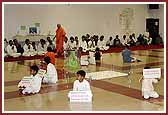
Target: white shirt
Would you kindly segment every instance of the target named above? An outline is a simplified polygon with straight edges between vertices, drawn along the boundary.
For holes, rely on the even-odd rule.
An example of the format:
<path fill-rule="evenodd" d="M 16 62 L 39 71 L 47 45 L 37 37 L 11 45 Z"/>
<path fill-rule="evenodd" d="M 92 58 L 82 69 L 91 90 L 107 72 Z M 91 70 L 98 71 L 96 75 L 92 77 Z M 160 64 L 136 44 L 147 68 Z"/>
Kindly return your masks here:
<path fill-rule="evenodd" d="M 69 46 L 68 41 L 66 42 L 64 42 L 64 50 L 67 50 Z"/>
<path fill-rule="evenodd" d="M 9 55 L 10 55 L 14 53 L 17 53 L 17 50 L 15 45 L 10 46 L 9 44 L 6 48 L 8 56 Z M 13 49 L 11 48 L 14 47 Z"/>
<path fill-rule="evenodd" d="M 54 51 L 56 46 L 55 43 L 56 42 L 52 42 L 51 46 L 49 42 L 47 42 L 46 45 L 47 47 L 51 47 Z M 47 49 L 47 48 L 46 47 L 46 49 Z"/>
<path fill-rule="evenodd" d="M 44 49 L 41 44 L 42 43 L 39 43 L 37 51 L 40 52 L 38 51 L 42 51 L 46 52 L 47 50 L 47 46 L 48 45 L 44 44 Z"/>
<path fill-rule="evenodd" d="M 142 91 L 154 91 L 154 88 L 152 83 L 157 83 L 159 81 L 157 79 L 145 78 L 142 80 Z"/>
<path fill-rule="evenodd" d="M 74 84 L 73 85 L 73 91 L 91 91 L 89 82 L 88 81 L 84 79 L 82 82 L 79 82 L 79 80 L 75 80 Z"/>
<path fill-rule="evenodd" d="M 109 46 L 113 45 L 113 39 L 111 40 L 109 40 L 105 43 L 107 44 L 111 45 Z"/>
<path fill-rule="evenodd" d="M 48 42 L 46 42 L 46 45 L 49 46 L 51 44 Z M 53 42 L 52 43 L 55 47 L 55 42 Z"/>
<path fill-rule="evenodd" d="M 79 41 L 79 46 L 83 48 L 83 49 L 87 49 L 87 45 L 86 41 L 81 41 L 80 43 Z"/>
<path fill-rule="evenodd" d="M 105 44 L 104 41 L 100 41 L 99 39 L 97 46 L 97 47 L 102 48 L 106 45 Z"/>
<path fill-rule="evenodd" d="M 132 39 L 135 41 L 133 42 L 137 42 L 137 38 L 136 37 L 132 37 Z"/>
<path fill-rule="evenodd" d="M 34 50 L 31 44 L 30 45 L 30 49 L 28 49 L 28 45 L 26 43 L 23 47 L 24 51 L 24 53 L 31 52 L 35 51 Z"/>
<path fill-rule="evenodd" d="M 36 92 L 40 91 L 42 79 L 39 75 L 39 74 L 34 75 L 36 76 L 31 75 L 32 79 L 32 80 L 30 84 L 30 88 L 35 92 Z"/>
<path fill-rule="evenodd" d="M 75 40 L 72 44 L 72 42 L 69 42 L 69 46 L 71 50 L 75 48 L 76 47 L 76 43 Z"/>
<path fill-rule="evenodd" d="M 148 44 L 149 46 L 152 42 L 152 38 L 150 36 L 148 39 Z"/>
<path fill-rule="evenodd" d="M 123 46 L 127 45 L 128 41 L 128 39 L 126 38 L 121 40 L 122 45 L 125 45 Z"/>
<path fill-rule="evenodd" d="M 58 78 L 56 69 L 54 65 L 50 63 L 47 65 L 47 73 L 46 73 L 48 78 L 50 82 L 54 83 L 59 80 L 58 79 Z"/>
<path fill-rule="evenodd" d="M 88 42 L 89 48 L 95 47 L 95 42 L 94 41 L 92 42 L 91 40 Z"/>
<path fill-rule="evenodd" d="M 144 35 L 147 37 L 149 37 L 149 32 L 145 32 Z"/>

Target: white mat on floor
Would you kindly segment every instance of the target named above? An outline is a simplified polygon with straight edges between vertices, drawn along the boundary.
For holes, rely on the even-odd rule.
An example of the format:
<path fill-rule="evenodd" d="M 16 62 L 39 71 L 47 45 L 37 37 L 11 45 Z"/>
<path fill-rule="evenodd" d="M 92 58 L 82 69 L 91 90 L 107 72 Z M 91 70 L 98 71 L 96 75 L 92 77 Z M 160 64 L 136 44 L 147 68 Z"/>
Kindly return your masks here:
<path fill-rule="evenodd" d="M 88 79 L 92 78 L 90 79 L 94 80 L 107 79 L 115 77 L 125 76 L 129 76 L 128 75 L 127 73 L 123 73 L 114 71 L 98 71 L 100 72 L 95 72 L 87 73 L 86 78 L 90 78 Z"/>

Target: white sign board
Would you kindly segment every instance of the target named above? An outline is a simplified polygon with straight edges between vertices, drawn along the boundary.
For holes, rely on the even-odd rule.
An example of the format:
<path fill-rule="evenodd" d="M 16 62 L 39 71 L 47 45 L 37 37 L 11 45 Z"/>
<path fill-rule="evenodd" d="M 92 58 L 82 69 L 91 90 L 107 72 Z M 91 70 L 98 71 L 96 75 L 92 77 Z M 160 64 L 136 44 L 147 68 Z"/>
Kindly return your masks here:
<path fill-rule="evenodd" d="M 40 76 L 44 76 L 46 72 L 46 70 L 40 69 L 38 72 L 38 73 Z"/>
<path fill-rule="evenodd" d="M 161 76 L 161 68 L 153 68 L 151 69 L 143 69 L 143 74 L 144 78 L 160 78 Z"/>
<path fill-rule="evenodd" d="M 28 76 L 24 76 L 22 80 L 19 82 L 18 87 L 20 88 L 29 86 L 32 79 L 32 77 Z"/>
<path fill-rule="evenodd" d="M 68 95 L 70 99 L 70 102 L 92 102 L 92 93 L 89 91 L 70 91 Z"/>

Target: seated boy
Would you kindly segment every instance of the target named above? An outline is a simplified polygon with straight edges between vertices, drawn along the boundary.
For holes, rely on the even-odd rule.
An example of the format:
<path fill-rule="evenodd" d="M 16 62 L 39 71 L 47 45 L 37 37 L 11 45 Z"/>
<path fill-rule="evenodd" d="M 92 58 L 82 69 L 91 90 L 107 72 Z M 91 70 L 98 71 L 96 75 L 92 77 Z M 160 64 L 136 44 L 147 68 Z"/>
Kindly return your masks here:
<path fill-rule="evenodd" d="M 53 52 L 51 47 L 47 47 L 47 53 L 45 55 L 46 58 L 47 56 L 50 57 L 50 60 L 53 65 L 55 65 L 55 56 L 54 52 Z"/>
<path fill-rule="evenodd" d="M 77 75 L 77 77 L 73 84 L 73 91 L 90 91 L 91 93 L 91 90 L 89 82 L 86 80 L 85 79 L 86 72 L 82 70 L 80 70 L 76 73 Z M 70 93 L 69 92 L 68 97 L 70 97 Z"/>
<path fill-rule="evenodd" d="M 154 90 L 153 83 L 157 83 L 159 81 L 155 78 L 144 78 L 144 76 L 138 81 L 142 83 L 142 95 L 144 98 L 145 99 L 149 99 L 150 97 L 154 98 L 158 98 L 159 96 L 159 94 Z M 150 69 L 150 67 L 146 67 L 143 69 Z"/>
<path fill-rule="evenodd" d="M 38 93 L 40 91 L 42 78 L 39 74 L 37 74 L 39 69 L 37 65 L 34 65 L 30 67 L 31 71 L 31 75 L 32 74 L 29 78 L 30 78 L 29 81 L 30 82 L 24 85 L 23 81 L 19 82 L 18 88 L 19 87 L 21 91 L 21 93 L 25 94 Z"/>
<path fill-rule="evenodd" d="M 44 58 L 44 62 L 46 63 L 47 67 L 47 72 L 44 76 L 43 80 L 41 81 L 44 83 L 56 83 L 58 80 L 57 72 L 55 67 L 51 62 L 50 56 L 49 58 L 48 56 Z"/>
<path fill-rule="evenodd" d="M 34 50 L 32 45 L 31 44 L 29 39 L 26 39 L 25 41 L 25 45 L 23 47 L 24 51 L 23 56 L 33 56 L 37 54 L 38 53 Z"/>
<path fill-rule="evenodd" d="M 131 57 L 131 50 L 130 52 L 129 47 L 130 46 L 126 45 L 124 50 L 122 52 L 123 62 L 126 63 L 139 62 L 140 62 L 142 61 L 133 57 Z"/>
<path fill-rule="evenodd" d="M 82 70 L 80 70 L 76 73 L 77 75 L 77 79 L 74 81 L 73 86 L 73 91 L 91 91 L 89 82 L 86 80 L 85 79 L 86 72 Z"/>
<path fill-rule="evenodd" d="M 9 44 L 6 48 L 8 57 L 9 56 L 15 57 L 19 57 L 21 54 L 22 53 L 17 53 L 17 51 L 16 47 L 11 39 L 9 42 Z"/>

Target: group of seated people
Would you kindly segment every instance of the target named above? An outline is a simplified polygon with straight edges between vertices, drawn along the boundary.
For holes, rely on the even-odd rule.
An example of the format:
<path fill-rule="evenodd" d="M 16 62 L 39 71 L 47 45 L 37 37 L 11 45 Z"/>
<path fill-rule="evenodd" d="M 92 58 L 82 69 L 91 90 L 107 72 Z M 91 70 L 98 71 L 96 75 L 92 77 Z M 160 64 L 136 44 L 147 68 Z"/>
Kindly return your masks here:
<path fill-rule="evenodd" d="M 51 61 L 50 56 L 49 58 L 48 56 L 44 58 L 44 61 L 40 62 L 47 66 L 46 71 L 45 70 L 44 74 L 39 73 L 39 67 L 36 65 L 34 65 L 30 66 L 31 74 L 28 78 L 31 78 L 29 82 L 25 81 L 24 80 L 24 79 L 19 82 L 18 86 L 21 92 L 22 93 L 24 94 L 37 93 L 39 92 L 41 87 L 41 83 L 48 84 L 52 84 L 57 82 L 58 81 L 58 77 L 56 69 L 54 65 L 54 64 L 51 63 Z"/>
<path fill-rule="evenodd" d="M 51 62 L 51 60 L 49 56 L 45 57 L 43 62 L 40 62 L 46 65 L 47 67 L 45 71 L 39 72 L 41 69 L 36 65 L 34 65 L 30 66 L 30 71 L 31 75 L 29 76 L 23 77 L 23 79 L 19 82 L 18 86 L 20 93 L 25 94 L 32 94 L 39 93 L 41 88 L 41 84 L 54 84 L 58 81 L 58 77 L 56 68 L 55 67 Z M 85 79 L 86 72 L 82 70 L 78 70 L 76 74 L 77 74 L 77 80 L 74 82 L 73 87 L 73 91 L 91 91 L 89 82 L 86 80 Z M 43 68 L 42 70 L 44 70 Z M 28 80 L 29 78 L 29 82 Z"/>
<path fill-rule="evenodd" d="M 152 40 L 153 40 L 150 36 L 148 32 L 144 33 L 146 34 L 139 34 L 139 35 L 137 38 L 134 33 L 132 35 L 126 36 L 128 35 L 123 35 L 122 39 L 121 37 L 120 39 L 119 35 L 115 35 L 117 36 L 113 39 L 113 38 L 111 35 L 107 41 L 104 40 L 104 36 L 102 34 L 100 37 L 97 35 L 90 36 L 89 34 L 83 35 L 79 41 L 78 36 L 74 37 L 71 36 L 69 40 L 70 40 L 69 42 L 67 36 L 64 41 L 64 48 L 65 50 L 68 46 L 70 49 L 81 48 L 81 49 L 83 52 L 90 51 L 90 50 L 95 51 L 95 50 L 97 47 L 101 50 L 107 50 L 112 47 L 122 47 L 127 45 L 130 46 L 147 45 L 148 45 L 152 44 Z M 158 36 L 155 40 L 156 44 L 163 44 L 163 41 L 159 34 Z"/>
<path fill-rule="evenodd" d="M 34 65 L 30 67 L 31 71 L 31 76 L 28 78 L 31 78 L 30 82 L 26 85 L 21 80 L 18 85 L 19 89 L 22 94 L 32 94 L 39 93 L 41 89 L 41 84 L 43 83 L 52 84 L 57 82 L 58 81 L 57 72 L 54 65 L 50 63 L 50 58 L 45 56 L 44 61 L 47 66 L 47 70 L 45 74 L 43 75 L 42 75 L 38 73 L 39 69 L 37 65 Z M 90 98 L 92 98 L 93 95 L 91 90 L 90 83 L 85 79 L 86 73 L 86 72 L 82 70 L 78 70 L 76 73 L 77 78 L 76 79 L 73 84 L 73 88 L 72 91 L 74 91 L 76 95 L 75 96 L 79 95 L 78 94 L 77 92 L 89 92 Z M 156 83 L 159 81 L 155 78 L 145 78 L 145 76 L 143 76 L 139 81 L 142 85 L 142 95 L 144 99 L 155 98 L 159 98 L 159 94 L 154 90 L 154 87 L 152 83 Z M 71 96 L 71 90 L 68 94 L 68 97 L 70 100 Z M 151 69 L 147 67 L 146 67 L 143 69 Z M 81 99 L 83 98 L 82 96 Z M 80 99 L 79 101 L 81 101 Z M 89 100 L 91 101 L 93 100 Z"/>
<path fill-rule="evenodd" d="M 5 57 L 7 56 L 18 57 L 22 55 L 23 56 L 28 56 L 43 55 L 47 52 L 47 47 L 51 47 L 53 52 L 54 50 L 55 52 L 55 43 L 49 38 L 51 37 L 47 37 L 47 43 L 44 39 L 40 39 L 40 41 L 37 46 L 37 43 L 33 41 L 34 42 L 30 42 L 30 40 L 28 39 L 25 40 L 25 43 L 22 48 L 21 44 L 16 40 L 18 39 L 10 40 L 9 39 L 9 43 L 5 38 L 4 43 L 5 41 L 4 51 Z"/>
<path fill-rule="evenodd" d="M 77 39 L 79 38 L 76 36 L 75 37 L 71 36 L 68 41 L 68 37 L 65 37 L 63 47 L 64 51 L 67 50 L 74 50 L 78 49 L 83 52 L 90 51 L 96 51 L 94 50 L 98 47 L 101 50 L 107 50 L 112 47 L 122 47 L 127 45 L 128 46 L 148 45 L 152 44 L 152 40 L 153 40 L 150 36 L 148 32 L 147 31 L 144 35 L 140 34 L 139 35 L 137 38 L 134 33 L 132 35 L 126 36 L 128 35 L 123 35 L 123 38 L 119 37 L 119 35 L 116 35 L 114 39 L 113 38 L 111 35 L 107 41 L 104 40 L 104 36 L 102 34 L 101 36 L 95 35 L 91 36 L 88 34 L 82 36 L 81 39 Z M 51 47 L 53 52 L 55 52 L 56 45 L 54 41 L 49 37 L 47 37 L 47 39 L 40 39 L 39 43 L 32 41 L 32 42 L 28 39 L 25 40 L 25 43 L 23 47 L 21 46 L 17 40 L 17 39 L 7 41 L 5 38 L 4 43 L 4 51 L 5 56 L 9 56 L 16 57 L 21 56 L 19 55 L 25 56 L 44 55 L 47 51 L 47 47 Z M 163 44 L 163 41 L 159 34 L 158 37 L 154 40 L 157 41 L 157 44 Z"/>
<path fill-rule="evenodd" d="M 153 40 L 150 36 L 148 32 L 144 33 L 146 34 L 139 34 L 139 35 L 137 38 L 133 32 L 133 34 L 128 36 L 124 35 L 123 35 L 121 40 L 117 34 L 114 40 L 113 39 L 111 36 L 109 39 L 106 43 L 106 46 L 113 47 L 122 47 L 128 45 L 126 46 L 131 46 L 146 45 L 151 45 L 153 41 Z M 161 38 L 159 34 L 157 38 L 156 36 L 155 43 L 156 44 L 163 44 L 162 38 Z"/>

